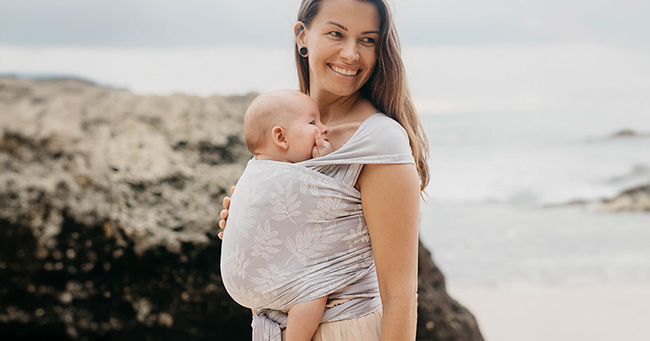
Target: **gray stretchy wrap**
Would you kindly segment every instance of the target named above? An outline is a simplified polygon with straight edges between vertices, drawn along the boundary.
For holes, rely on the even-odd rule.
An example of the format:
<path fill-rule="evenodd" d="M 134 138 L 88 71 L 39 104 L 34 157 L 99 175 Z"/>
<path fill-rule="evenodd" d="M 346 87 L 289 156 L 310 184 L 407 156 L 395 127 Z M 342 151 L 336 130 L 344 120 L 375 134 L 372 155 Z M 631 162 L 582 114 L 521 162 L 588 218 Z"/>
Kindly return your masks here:
<path fill-rule="evenodd" d="M 224 286 L 233 299 L 241 305 L 259 310 L 253 317 L 253 340 L 281 341 L 281 329 L 286 326 L 287 316 L 285 312 L 297 303 L 328 295 L 330 300 L 352 299 L 344 303 L 325 310 L 321 323 L 360 317 L 379 309 L 381 304 L 369 235 L 361 205 L 360 192 L 349 184 L 320 173 L 318 168 L 341 164 L 399 164 L 414 163 L 406 133 L 397 122 L 382 114 L 375 114 L 363 122 L 349 141 L 338 150 L 325 156 L 294 164 L 274 161 L 252 159 L 238 182 L 233 198 L 222 245 L 221 273 Z"/>

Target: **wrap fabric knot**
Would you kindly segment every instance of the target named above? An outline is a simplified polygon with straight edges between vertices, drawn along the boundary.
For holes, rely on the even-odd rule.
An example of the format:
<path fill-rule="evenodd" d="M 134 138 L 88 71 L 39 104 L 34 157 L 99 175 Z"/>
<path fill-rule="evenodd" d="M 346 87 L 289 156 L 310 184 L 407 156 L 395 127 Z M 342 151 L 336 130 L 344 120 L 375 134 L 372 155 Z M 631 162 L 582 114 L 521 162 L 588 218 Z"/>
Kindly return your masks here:
<path fill-rule="evenodd" d="M 286 324 L 286 317 L 279 322 L 271 318 L 266 315 L 266 311 L 258 311 L 253 315 L 252 326 L 253 331 L 252 340 L 258 340 L 281 341 L 281 326 Z"/>
<path fill-rule="evenodd" d="M 397 122 L 379 112 L 365 120 L 346 144 L 336 151 L 325 156 L 293 164 L 275 161 L 251 159 L 238 183 L 229 211 L 228 225 L 222 242 L 221 273 L 225 288 L 235 301 L 246 307 L 258 310 L 253 317 L 253 340 L 281 340 L 281 329 L 286 326 L 287 311 L 295 304 L 329 295 L 329 300 L 348 299 L 348 301 L 325 310 L 320 323 L 360 317 L 381 308 L 381 303 L 369 235 L 362 209 L 360 193 L 354 185 L 363 164 L 399 164 L 414 163 L 406 132 Z M 331 174 L 331 170 L 356 164 L 356 175 L 343 177 Z"/>
<path fill-rule="evenodd" d="M 266 309 L 260 309 L 253 316 L 252 324 L 253 334 L 252 340 L 258 340 L 281 341 L 281 337 L 282 329 L 287 325 L 287 314 L 281 311 Z M 376 297 L 362 298 L 356 298 L 334 307 L 327 308 L 324 313 L 323 322 L 340 320 L 348 318 L 354 318 L 363 316 L 376 310 L 382 305 L 377 291 Z"/>

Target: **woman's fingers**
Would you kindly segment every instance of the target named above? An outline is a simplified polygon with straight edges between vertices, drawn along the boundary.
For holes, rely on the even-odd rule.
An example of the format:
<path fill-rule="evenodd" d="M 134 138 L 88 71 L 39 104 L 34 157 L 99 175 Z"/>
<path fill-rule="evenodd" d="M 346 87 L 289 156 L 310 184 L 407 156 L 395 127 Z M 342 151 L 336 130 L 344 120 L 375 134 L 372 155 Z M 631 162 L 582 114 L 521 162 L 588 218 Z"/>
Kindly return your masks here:
<path fill-rule="evenodd" d="M 219 228 L 222 228 L 220 229 L 224 230 L 226 226 L 226 221 L 222 219 L 218 223 Z M 224 231 L 220 231 L 217 236 L 219 237 L 217 238 L 223 239 L 223 232 Z"/>
<path fill-rule="evenodd" d="M 223 231 L 226 227 L 226 222 L 228 215 L 228 210 L 226 209 L 224 209 L 220 211 L 220 216 L 221 220 L 218 223 L 218 225 Z"/>
<path fill-rule="evenodd" d="M 218 223 L 219 228 L 223 230 L 226 228 L 226 221 L 228 217 L 229 213 L 229 208 L 231 201 L 230 197 L 226 196 L 223 200 L 222 204 L 223 208 L 220 212 L 220 216 L 221 220 Z M 223 231 L 219 232 L 218 234 L 218 238 L 223 239 Z M 230 190 L 232 195 L 235 190 L 235 186 L 232 186 Z"/>

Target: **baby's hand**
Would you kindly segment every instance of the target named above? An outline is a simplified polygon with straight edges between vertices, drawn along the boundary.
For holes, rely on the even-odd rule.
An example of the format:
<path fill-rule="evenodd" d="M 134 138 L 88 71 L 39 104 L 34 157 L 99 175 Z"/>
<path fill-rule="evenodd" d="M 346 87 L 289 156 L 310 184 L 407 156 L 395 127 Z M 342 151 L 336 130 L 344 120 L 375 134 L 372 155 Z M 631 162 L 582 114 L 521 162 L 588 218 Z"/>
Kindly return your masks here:
<path fill-rule="evenodd" d="M 317 130 L 314 131 L 316 145 L 313 147 L 312 152 L 312 157 L 318 157 L 326 155 L 332 152 L 332 148 L 330 142 Z"/>

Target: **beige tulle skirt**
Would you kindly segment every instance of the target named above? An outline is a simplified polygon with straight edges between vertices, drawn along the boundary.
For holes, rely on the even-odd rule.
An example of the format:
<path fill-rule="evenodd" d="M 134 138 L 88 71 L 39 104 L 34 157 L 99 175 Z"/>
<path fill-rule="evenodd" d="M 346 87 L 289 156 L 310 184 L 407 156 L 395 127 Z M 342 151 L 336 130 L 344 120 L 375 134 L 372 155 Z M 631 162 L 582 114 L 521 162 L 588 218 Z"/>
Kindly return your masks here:
<path fill-rule="evenodd" d="M 358 318 L 324 323 L 320 324 L 311 341 L 376 341 L 380 340 L 381 328 L 382 310 L 381 308 L 369 314 Z M 282 340 L 286 340 L 286 329 L 282 331 Z"/>

